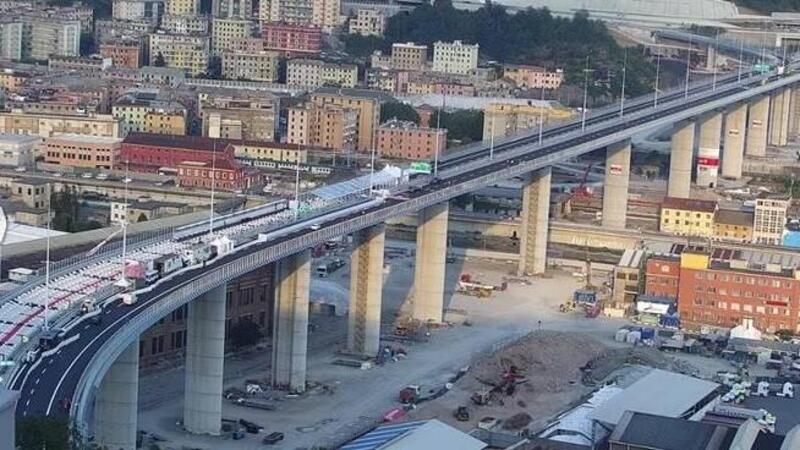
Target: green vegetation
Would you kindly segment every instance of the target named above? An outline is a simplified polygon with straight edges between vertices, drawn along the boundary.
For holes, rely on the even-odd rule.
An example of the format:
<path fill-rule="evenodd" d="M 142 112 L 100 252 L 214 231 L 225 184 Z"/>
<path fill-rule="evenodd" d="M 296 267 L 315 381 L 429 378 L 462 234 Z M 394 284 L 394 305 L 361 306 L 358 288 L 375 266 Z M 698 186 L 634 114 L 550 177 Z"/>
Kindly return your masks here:
<path fill-rule="evenodd" d="M 384 42 L 381 38 L 373 36 L 364 36 L 356 34 L 345 34 L 342 38 L 348 53 L 352 56 L 362 58 L 366 58 L 370 57 L 373 51 L 382 49 Z"/>
<path fill-rule="evenodd" d="M 414 108 L 407 104 L 396 101 L 381 103 L 380 122 L 383 123 L 393 118 L 405 121 L 410 121 L 419 124 L 420 119 L 419 115 Z"/>
<path fill-rule="evenodd" d="M 388 20 L 382 48 L 387 49 L 392 43 L 413 41 L 431 46 L 434 42 L 459 40 L 480 44 L 481 59 L 505 63 L 528 64 L 565 69 L 568 84 L 583 86 L 586 62 L 593 71 L 592 96 L 616 96 L 620 93 L 622 68 L 626 57 L 625 50 L 618 45 L 602 22 L 589 19 L 586 14 L 579 13 L 572 19 L 556 18 L 547 9 L 529 9 L 510 15 L 503 7 L 489 3 L 475 11 L 460 10 L 453 7 L 450 0 L 436 0 L 433 5 L 423 4 L 409 13 L 396 14 Z M 640 50 L 627 52 L 626 95 L 635 96 L 652 90 L 654 69 Z M 352 55 L 364 55 L 378 47 L 378 40 L 347 37 L 345 41 L 346 48 Z"/>
<path fill-rule="evenodd" d="M 162 53 L 160 51 L 156 56 L 152 64 L 153 66 L 158 67 L 164 67 L 166 64 L 165 59 Z"/>
<path fill-rule="evenodd" d="M 78 199 L 75 193 L 69 190 L 51 193 L 51 207 L 53 214 L 51 225 L 53 229 L 65 232 L 76 232 L 102 228 L 102 224 L 93 220 L 88 221 L 79 219 L 79 204 Z"/>
<path fill-rule="evenodd" d="M 442 111 L 440 119 L 440 127 L 448 129 L 448 141 L 458 144 L 466 144 L 482 140 L 483 126 L 483 111 L 479 110 L 459 110 L 452 112 Z M 435 112 L 430 123 L 432 127 L 436 127 L 436 114 Z"/>
<path fill-rule="evenodd" d="M 16 424 L 16 445 L 19 450 L 66 450 L 69 448 L 68 444 L 69 432 L 67 420 L 62 418 L 44 417 L 26 417 L 22 418 L 18 418 Z"/>
<path fill-rule="evenodd" d="M 733 0 L 739 6 L 745 7 L 757 11 L 767 13 L 778 11 L 800 11 L 800 3 L 796 0 Z"/>

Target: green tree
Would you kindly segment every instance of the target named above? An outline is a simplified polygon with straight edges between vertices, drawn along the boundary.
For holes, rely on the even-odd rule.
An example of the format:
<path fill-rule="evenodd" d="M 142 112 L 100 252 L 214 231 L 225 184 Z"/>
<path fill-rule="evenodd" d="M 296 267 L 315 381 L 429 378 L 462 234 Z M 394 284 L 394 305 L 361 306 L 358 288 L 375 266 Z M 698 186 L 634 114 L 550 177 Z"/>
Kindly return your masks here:
<path fill-rule="evenodd" d="M 231 342 L 234 348 L 238 348 L 255 345 L 263 336 L 263 334 L 258 325 L 251 320 L 242 319 L 232 326 L 230 332 Z"/>
<path fill-rule="evenodd" d="M 46 417 L 23 417 L 16 420 L 16 445 L 19 450 L 68 450 L 69 430 L 67 420 L 62 418 Z"/>
<path fill-rule="evenodd" d="M 352 56 L 362 58 L 368 58 L 376 50 L 381 50 L 384 46 L 384 42 L 381 38 L 374 36 L 364 36 L 357 34 L 345 34 L 342 39 L 345 46 L 345 51 Z"/>
<path fill-rule="evenodd" d="M 442 111 L 440 120 L 441 128 L 447 129 L 448 133 L 448 141 L 465 144 L 481 140 L 483 131 L 483 111 L 479 110 L 459 110 L 452 112 Z M 435 113 L 432 121 L 435 127 L 436 115 Z"/>
<path fill-rule="evenodd" d="M 92 33 L 82 32 L 80 36 L 80 54 L 84 56 L 94 54 L 97 50 L 96 43 L 94 37 Z"/>
<path fill-rule="evenodd" d="M 158 67 L 162 67 L 166 66 L 166 62 L 164 57 L 162 53 L 160 51 L 156 56 L 154 60 L 152 65 Z"/>
<path fill-rule="evenodd" d="M 419 124 L 420 118 L 416 110 L 411 106 L 405 103 L 397 101 L 390 101 L 381 104 L 380 117 L 381 124 L 382 123 L 393 118 L 405 121 L 410 121 Z"/>
<path fill-rule="evenodd" d="M 144 213 L 140 213 L 139 218 L 138 216 L 137 221 L 138 223 L 145 222 L 149 219 L 147 217 Z"/>

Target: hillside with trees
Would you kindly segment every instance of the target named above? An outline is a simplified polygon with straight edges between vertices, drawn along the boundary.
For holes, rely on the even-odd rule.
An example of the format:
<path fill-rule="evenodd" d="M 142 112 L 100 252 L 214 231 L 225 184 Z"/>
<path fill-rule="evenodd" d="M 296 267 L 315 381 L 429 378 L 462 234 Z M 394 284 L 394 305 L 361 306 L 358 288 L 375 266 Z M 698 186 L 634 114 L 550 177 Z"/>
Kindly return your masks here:
<path fill-rule="evenodd" d="M 758 12 L 769 13 L 777 11 L 782 11 L 795 12 L 800 11 L 800 1 L 796 0 L 736 0 L 733 2 L 740 6 L 751 9 Z"/>

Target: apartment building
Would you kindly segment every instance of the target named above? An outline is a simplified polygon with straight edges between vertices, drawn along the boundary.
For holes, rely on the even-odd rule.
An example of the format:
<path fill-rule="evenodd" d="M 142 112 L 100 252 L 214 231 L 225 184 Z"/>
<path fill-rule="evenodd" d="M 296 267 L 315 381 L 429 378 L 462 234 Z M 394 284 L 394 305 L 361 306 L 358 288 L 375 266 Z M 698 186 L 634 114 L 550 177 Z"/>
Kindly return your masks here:
<path fill-rule="evenodd" d="M 15 61 L 20 61 L 23 57 L 23 29 L 24 25 L 21 21 L 13 19 L 0 19 L 0 58 Z"/>
<path fill-rule="evenodd" d="M 296 144 L 286 143 L 257 141 L 235 140 L 228 141 L 233 145 L 235 157 L 239 159 L 276 161 L 280 162 L 305 164 L 308 160 L 308 147 Z"/>
<path fill-rule="evenodd" d="M 166 67 L 184 69 L 191 75 L 202 74 L 206 71 L 210 54 L 208 37 L 198 36 L 159 33 L 149 34 L 149 52 L 151 66 L 162 55 Z"/>
<path fill-rule="evenodd" d="M 531 129 L 538 129 L 541 120 L 545 126 L 549 124 L 568 120 L 573 117 L 574 111 L 564 108 L 558 107 L 552 102 L 541 103 L 532 101 L 525 103 L 492 103 L 484 108 L 483 137 L 484 142 L 490 140 L 493 135 L 495 139 L 500 137 L 509 136 Z"/>
<path fill-rule="evenodd" d="M 252 188 L 260 184 L 262 179 L 261 172 L 256 169 L 244 167 L 235 161 L 223 160 L 211 162 L 187 160 L 177 163 L 177 174 L 178 184 L 183 187 L 214 189 L 226 191 L 240 191 Z"/>
<path fill-rule="evenodd" d="M 253 0 L 212 0 L 211 16 L 218 18 L 236 18 L 249 20 L 253 19 Z"/>
<path fill-rule="evenodd" d="M 0 134 L 0 166 L 13 167 L 31 167 L 34 162 L 34 151 L 41 141 L 40 137 L 14 134 Z"/>
<path fill-rule="evenodd" d="M 112 66 L 112 60 L 109 58 L 95 57 L 91 56 L 87 57 L 51 55 L 48 59 L 48 69 L 52 72 L 79 72 L 88 75 L 96 75 Z"/>
<path fill-rule="evenodd" d="M 27 72 L 22 72 L 14 70 L 5 70 L 0 72 L 0 87 L 4 89 L 9 93 L 17 93 L 29 79 L 34 75 Z"/>
<path fill-rule="evenodd" d="M 186 134 L 188 112 L 184 106 L 177 102 L 158 98 L 157 93 L 148 91 L 132 91 L 121 97 L 112 105 L 112 116 L 122 120 L 124 128 L 126 134 L 132 132 L 149 132 L 161 134 Z"/>
<path fill-rule="evenodd" d="M 321 28 L 316 26 L 308 25 L 299 25 L 287 23 L 264 23 L 262 27 L 263 49 L 279 51 L 284 54 L 316 54 L 321 52 L 322 35 Z"/>
<path fill-rule="evenodd" d="M 262 23 L 271 22 L 275 23 L 279 22 L 300 25 L 313 25 L 328 30 L 335 28 L 341 24 L 341 0 L 262 0 L 259 5 L 259 19 Z"/>
<path fill-rule="evenodd" d="M 224 51 L 231 50 L 233 40 L 249 37 L 253 34 L 253 23 L 248 20 L 237 18 L 214 18 L 212 22 L 211 43 L 212 52 L 217 55 Z"/>
<path fill-rule="evenodd" d="M 128 135 L 121 144 L 120 161 L 128 162 L 132 171 L 155 173 L 164 168 L 177 169 L 180 164 L 187 161 L 221 165 L 226 162 L 230 163 L 234 162 L 233 146 L 223 140 L 194 136 L 159 135 L 155 134 L 134 132 Z"/>
<path fill-rule="evenodd" d="M 119 120 L 108 114 L 89 114 L 71 115 L 44 113 L 23 112 L 19 110 L 13 110 L 9 112 L 0 112 L 0 132 L 7 133 L 35 135 L 45 138 L 58 134 L 70 133 L 94 136 L 121 137 L 123 129 Z"/>
<path fill-rule="evenodd" d="M 165 0 L 114 0 L 112 3 L 112 15 L 113 19 L 123 21 L 138 21 L 142 20 L 157 23 L 159 19 L 163 16 L 165 7 Z"/>
<path fill-rule="evenodd" d="M 542 67 L 523 65 L 503 65 L 503 77 L 512 81 L 521 89 L 558 89 L 564 81 L 564 73 L 562 69 L 550 70 Z"/>
<path fill-rule="evenodd" d="M 447 129 L 423 128 L 411 122 L 392 119 L 381 125 L 377 132 L 377 152 L 381 157 L 396 158 L 407 160 L 432 160 L 436 154 L 442 155 L 446 149 L 447 139 Z"/>
<path fill-rule="evenodd" d="M 185 135 L 187 131 L 187 120 L 185 107 L 184 109 L 182 105 L 171 108 L 162 108 L 150 111 L 145 114 L 143 132 L 147 133 L 177 135 Z"/>
<path fill-rule="evenodd" d="M 178 16 L 172 15 L 165 15 L 162 20 L 159 29 L 164 32 L 173 34 L 184 35 L 200 35 L 207 36 L 210 32 L 210 21 L 208 17 L 203 15 L 182 15 Z"/>
<path fill-rule="evenodd" d="M 244 98 L 213 92 L 201 93 L 198 102 L 198 115 L 202 122 L 203 136 L 219 138 L 259 141 L 274 141 L 278 110 L 277 99 L 271 96 Z"/>
<path fill-rule="evenodd" d="M 356 111 L 356 120 L 357 124 L 355 140 L 355 150 L 369 153 L 375 144 L 375 135 L 380 119 L 380 103 L 390 97 L 380 92 L 356 89 L 338 88 L 328 88 L 324 87 L 316 90 L 310 97 L 310 103 L 321 106 L 329 104 Z"/>
<path fill-rule="evenodd" d="M 709 200 L 690 199 L 671 197 L 665 197 L 661 204 L 660 217 L 660 231 L 676 235 L 683 236 L 712 237 L 714 232 L 714 219 L 717 209 L 717 202 Z"/>
<path fill-rule="evenodd" d="M 79 168 L 94 169 L 112 169 L 118 161 L 122 139 L 118 138 L 69 134 L 50 137 L 44 140 L 39 151 L 44 154 L 45 163 Z"/>
<path fill-rule="evenodd" d="M 434 43 L 432 71 L 453 74 L 466 75 L 472 73 L 477 69 L 479 48 L 478 44 L 471 45 L 463 43 L 459 40 L 451 42 L 443 42 L 439 41 Z"/>
<path fill-rule="evenodd" d="M 165 10 L 167 15 L 174 16 L 196 16 L 200 11 L 200 0 L 166 0 L 166 6 Z"/>
<path fill-rule="evenodd" d="M 280 59 L 278 52 L 268 51 L 263 51 L 256 53 L 241 53 L 233 51 L 224 51 L 220 54 L 222 66 L 222 77 L 230 79 L 272 82 L 278 80 L 278 67 Z"/>
<path fill-rule="evenodd" d="M 407 43 L 393 43 L 391 53 L 391 68 L 399 70 L 424 70 L 427 65 L 427 46 L 414 44 L 412 41 Z"/>
<path fill-rule="evenodd" d="M 349 152 L 354 149 L 357 135 L 358 112 L 354 109 L 332 104 L 319 104 L 308 103 L 295 107 L 288 108 L 287 143 L 296 145 L 320 147 L 337 151 Z"/>
<path fill-rule="evenodd" d="M 757 199 L 754 213 L 753 238 L 753 242 L 758 244 L 777 245 L 781 244 L 783 235 L 787 221 L 787 212 L 790 204 L 790 200 L 782 199 Z"/>
<path fill-rule="evenodd" d="M 80 48 L 81 22 L 77 20 L 59 20 L 54 18 L 46 19 L 23 17 L 22 40 L 22 54 L 24 59 L 47 61 L 51 55 L 68 56 L 80 56 Z"/>
<path fill-rule="evenodd" d="M 726 260 L 718 259 L 702 249 L 686 249 L 675 255 L 649 257 L 646 266 L 645 293 L 664 293 L 676 298 L 683 328 L 697 328 L 706 325 L 727 329 L 740 325 L 745 318 L 753 319 L 756 328 L 772 333 L 782 329 L 800 333 L 800 272 L 795 268 L 785 268 L 778 264 L 760 264 L 734 259 Z"/>
<path fill-rule="evenodd" d="M 98 50 L 100 55 L 104 58 L 111 59 L 113 66 L 134 69 L 138 69 L 141 65 L 142 46 L 141 41 L 135 40 L 117 40 L 103 43 L 99 45 Z"/>
<path fill-rule="evenodd" d="M 325 86 L 335 86 L 351 88 L 356 86 L 358 79 L 358 67 L 354 65 L 332 63 L 319 60 L 307 59 L 294 59 L 287 62 L 287 84 L 295 86 L 300 86 L 314 88 Z"/>
<path fill-rule="evenodd" d="M 386 19 L 385 15 L 382 10 L 374 9 L 358 9 L 355 16 L 350 19 L 349 26 L 349 34 L 359 34 L 363 36 L 382 36 L 384 32 Z"/>
<path fill-rule="evenodd" d="M 720 208 L 716 213 L 713 236 L 716 240 L 747 243 L 752 242 L 753 236 L 754 213 L 749 211 L 726 209 Z"/>

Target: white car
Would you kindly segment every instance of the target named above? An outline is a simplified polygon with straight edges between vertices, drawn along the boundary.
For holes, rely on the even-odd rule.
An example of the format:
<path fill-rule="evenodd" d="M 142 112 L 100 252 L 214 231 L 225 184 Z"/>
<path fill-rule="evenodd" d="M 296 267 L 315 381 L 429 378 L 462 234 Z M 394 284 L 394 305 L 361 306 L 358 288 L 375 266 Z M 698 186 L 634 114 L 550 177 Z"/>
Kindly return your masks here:
<path fill-rule="evenodd" d="M 89 179 L 93 178 L 93 176 L 92 174 L 87 172 L 88 173 L 83 173 L 81 176 L 81 178 L 85 179 Z"/>
<path fill-rule="evenodd" d="M 14 170 L 17 172 L 25 172 L 26 170 L 26 168 L 24 167 L 16 167 Z"/>

